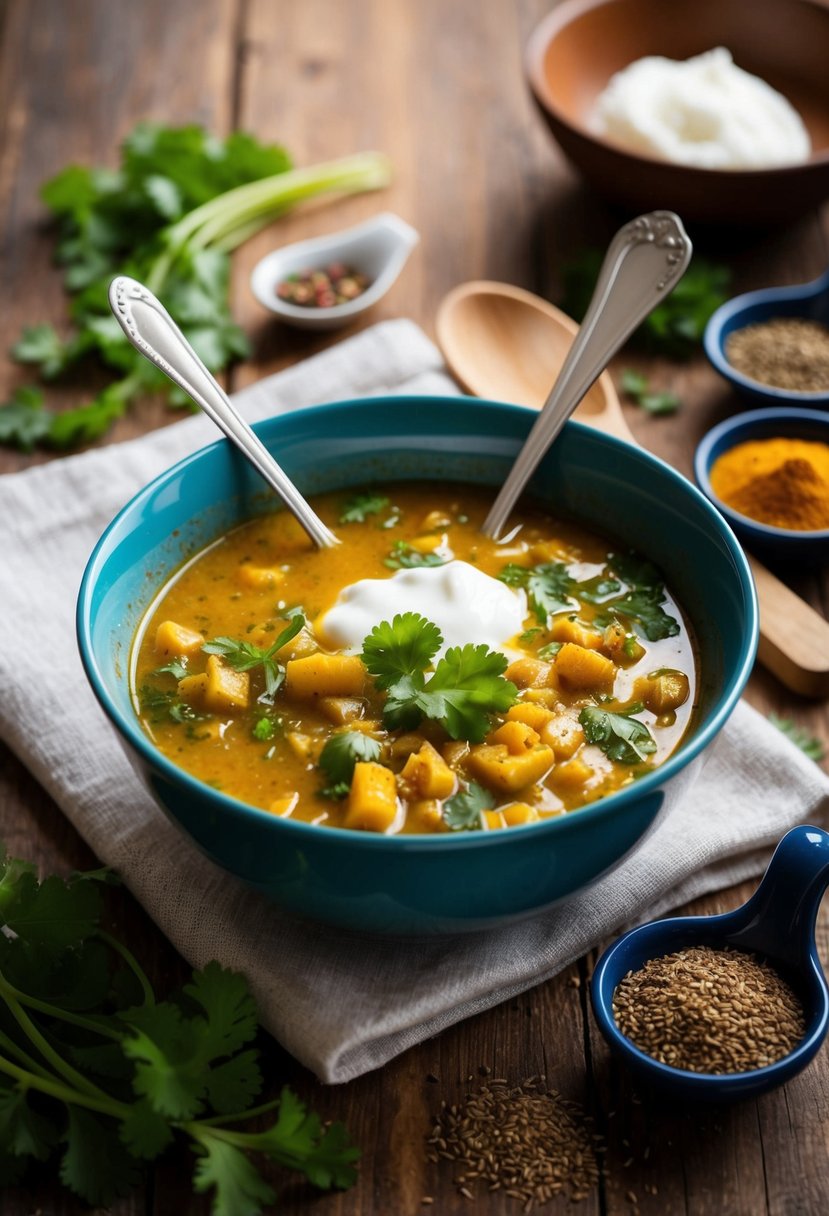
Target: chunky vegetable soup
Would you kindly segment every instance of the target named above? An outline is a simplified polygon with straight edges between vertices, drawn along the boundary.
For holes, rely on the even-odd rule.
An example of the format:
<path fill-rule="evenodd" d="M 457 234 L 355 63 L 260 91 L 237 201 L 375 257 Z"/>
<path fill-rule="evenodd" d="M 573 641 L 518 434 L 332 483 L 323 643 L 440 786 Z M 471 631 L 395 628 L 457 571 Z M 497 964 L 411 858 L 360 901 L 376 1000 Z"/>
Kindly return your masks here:
<path fill-rule="evenodd" d="M 461 830 L 501 830 L 569 812 L 631 783 L 670 756 L 688 728 L 694 705 L 695 663 L 689 632 L 659 573 L 647 560 L 527 505 L 515 513 L 511 533 L 497 543 L 478 532 L 493 498 L 487 488 L 409 482 L 363 492 L 322 495 L 313 504 L 343 541 L 335 550 L 316 551 L 287 511 L 248 521 L 191 560 L 160 594 L 139 631 L 132 662 L 134 699 L 143 727 L 161 752 L 196 777 L 255 808 L 317 824 L 390 833 L 443 833 Z"/>

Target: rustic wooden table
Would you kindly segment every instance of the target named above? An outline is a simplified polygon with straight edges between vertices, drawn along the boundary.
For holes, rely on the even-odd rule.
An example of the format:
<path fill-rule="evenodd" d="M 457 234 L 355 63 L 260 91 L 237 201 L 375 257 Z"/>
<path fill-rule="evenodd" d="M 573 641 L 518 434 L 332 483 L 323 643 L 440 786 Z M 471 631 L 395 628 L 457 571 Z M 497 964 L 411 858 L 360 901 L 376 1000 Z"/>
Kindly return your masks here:
<path fill-rule="evenodd" d="M 253 359 L 232 371 L 230 386 L 239 388 L 338 339 L 303 336 L 269 322 L 250 294 L 246 278 L 255 260 L 270 246 L 350 224 L 388 207 L 418 227 L 423 240 L 402 277 L 364 324 L 398 316 L 412 317 L 433 337 L 437 304 L 451 287 L 470 278 L 505 279 L 558 299 L 562 259 L 581 245 L 604 246 L 618 220 L 580 183 L 552 145 L 528 98 L 521 71 L 522 45 L 551 0 L 351 0 L 142 0 L 0 0 L 1 347 L 6 350 L 24 323 L 64 320 L 64 303 L 37 194 L 40 183 L 70 161 L 112 164 L 119 141 L 140 119 L 202 123 L 221 134 L 237 126 L 286 145 L 300 164 L 374 147 L 391 155 L 396 176 L 390 189 L 286 220 L 235 255 L 233 309 L 256 343 Z M 266 1048 L 273 1091 L 286 1078 L 327 1117 L 343 1119 L 364 1151 L 360 1181 L 350 1193 L 326 1196 L 289 1184 L 278 1210 L 342 1216 L 411 1216 L 418 1211 L 516 1213 L 521 1207 L 498 1192 L 470 1202 L 457 1193 L 450 1162 L 427 1163 L 423 1140 L 441 1100 L 458 1101 L 482 1064 L 515 1082 L 541 1072 L 564 1094 L 583 1103 L 608 1139 L 607 1176 L 580 1211 L 815 1216 L 829 1210 L 829 1056 L 825 1050 L 804 1074 L 759 1102 L 714 1110 L 667 1109 L 636 1097 L 595 1032 L 584 986 L 593 955 L 558 978 L 412 1049 L 380 1071 L 338 1089 L 325 1089 L 274 1045 Z M 688 474 L 695 443 L 707 428 L 739 406 L 700 355 L 687 364 L 623 357 L 684 399 L 682 412 L 666 420 L 624 407 L 637 439 Z M 92 863 L 89 850 L 12 753 L 0 750 L 0 833 L 12 852 L 62 872 Z M 736 288 L 809 280 L 827 265 L 828 212 L 778 230 L 721 244 L 711 252 L 731 264 Z M 185 1153 L 162 1160 L 143 1190 L 111 1209 L 118 1216 L 203 1213 L 208 1205 L 191 1194 Z M 155 976 L 173 983 L 185 967 L 139 907 L 124 893 L 116 898 L 115 925 L 132 939 Z M 762 712 L 777 711 L 829 742 L 826 705 L 798 700 L 762 671 L 756 671 L 746 695 Z M 77 1213 L 86 1209 L 53 1182 L 34 1178 L 0 1199 L 4 1215 Z M 171 420 L 148 402 L 117 426 L 109 439 L 123 440 Z M 795 578 L 797 589 L 824 613 L 829 609 L 829 579 L 805 570 Z M 694 911 L 728 910 L 747 896 L 751 884 L 697 902 Z M 45 457 L 0 452 L 0 473 L 11 473 Z M 7 361 L 0 366 L 0 401 L 22 375 Z M 829 962 L 829 906 L 818 923 L 821 957 Z M 85 387 L 78 382 L 57 397 L 76 402 Z M 543 1210 L 564 1211 L 563 1199 Z"/>

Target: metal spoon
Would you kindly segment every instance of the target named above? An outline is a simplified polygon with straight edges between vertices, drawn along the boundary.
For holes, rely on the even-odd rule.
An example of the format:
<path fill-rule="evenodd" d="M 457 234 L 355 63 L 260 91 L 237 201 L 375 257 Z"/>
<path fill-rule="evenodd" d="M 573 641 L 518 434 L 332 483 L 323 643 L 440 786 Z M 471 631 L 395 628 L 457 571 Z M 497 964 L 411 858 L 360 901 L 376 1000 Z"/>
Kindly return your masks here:
<path fill-rule="evenodd" d="M 654 211 L 631 220 L 616 234 L 606 254 L 588 310 L 548 397 L 481 529 L 485 535 L 499 537 L 512 509 L 543 456 L 583 397 L 613 356 L 648 313 L 672 291 L 690 262 L 692 247 L 678 216 L 669 211 Z"/>
<path fill-rule="evenodd" d="M 126 276 L 118 276 L 110 283 L 109 300 L 113 312 L 127 338 L 136 349 L 183 389 L 237 447 L 281 499 L 318 548 L 330 548 L 339 544 L 338 539 L 317 515 L 250 427 L 237 412 L 227 395 L 203 363 L 162 304 L 144 285 Z"/>

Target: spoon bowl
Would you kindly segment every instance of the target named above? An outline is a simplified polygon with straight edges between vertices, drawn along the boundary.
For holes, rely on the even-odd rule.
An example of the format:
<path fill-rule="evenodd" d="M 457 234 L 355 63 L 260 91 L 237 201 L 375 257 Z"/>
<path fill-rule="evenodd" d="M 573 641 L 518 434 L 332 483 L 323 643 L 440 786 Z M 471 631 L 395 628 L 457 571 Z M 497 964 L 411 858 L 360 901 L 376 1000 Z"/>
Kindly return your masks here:
<path fill-rule="evenodd" d="M 726 343 L 731 334 L 750 325 L 762 324 L 778 318 L 795 318 L 813 321 L 829 327 L 829 268 L 818 278 L 805 284 L 756 290 L 733 298 L 718 308 L 707 324 L 704 335 L 705 352 L 713 367 L 743 395 L 763 405 L 797 405 L 819 409 L 829 407 L 829 389 L 807 392 L 772 386 L 746 376 L 732 365 L 726 356 Z"/>
<path fill-rule="evenodd" d="M 792 829 L 779 843 L 760 886 L 746 904 L 729 913 L 713 916 L 671 918 L 639 926 L 620 937 L 599 959 L 591 979 L 591 996 L 596 1020 L 608 1044 L 638 1078 L 677 1098 L 720 1102 L 755 1097 L 787 1081 L 810 1062 L 825 1039 L 829 1022 L 829 990 L 817 953 L 814 931 L 819 906 L 829 881 L 829 834 L 817 827 L 803 826 Z M 640 1050 L 620 1030 L 613 1016 L 613 997 L 619 983 L 631 971 L 639 970 L 647 961 L 694 946 L 729 947 L 762 957 L 789 983 L 803 1006 L 806 1029 L 798 1047 L 774 1063 L 752 1071 L 724 1074 L 690 1072 L 664 1064 Z"/>

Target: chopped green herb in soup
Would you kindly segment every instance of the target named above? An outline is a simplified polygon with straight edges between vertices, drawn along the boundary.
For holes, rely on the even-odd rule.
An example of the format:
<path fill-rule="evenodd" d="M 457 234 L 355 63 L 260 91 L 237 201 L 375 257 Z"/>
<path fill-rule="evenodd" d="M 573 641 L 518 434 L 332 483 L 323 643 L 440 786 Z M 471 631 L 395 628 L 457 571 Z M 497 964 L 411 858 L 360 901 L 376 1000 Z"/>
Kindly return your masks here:
<path fill-rule="evenodd" d="M 144 729 L 165 756 L 211 786 L 270 813 L 317 824 L 389 833 L 445 833 L 508 828 L 568 813 L 631 783 L 670 756 L 689 727 L 695 699 L 695 662 L 689 631 L 658 570 L 645 558 L 527 505 L 515 513 L 509 538 L 497 543 L 479 533 L 493 494 L 479 487 L 410 482 L 318 497 L 313 506 L 343 541 L 333 550 L 316 550 L 286 511 L 251 520 L 193 559 L 170 583 L 139 632 L 133 662 L 134 699 Z"/>

